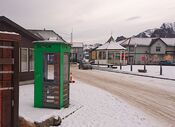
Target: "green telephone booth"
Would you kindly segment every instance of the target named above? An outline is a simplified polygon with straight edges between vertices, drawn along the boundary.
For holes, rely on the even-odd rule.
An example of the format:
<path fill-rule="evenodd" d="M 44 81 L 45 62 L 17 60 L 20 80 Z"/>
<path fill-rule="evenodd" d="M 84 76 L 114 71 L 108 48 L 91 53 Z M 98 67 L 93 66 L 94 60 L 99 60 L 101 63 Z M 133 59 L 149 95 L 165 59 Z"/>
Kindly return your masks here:
<path fill-rule="evenodd" d="M 70 65 L 69 59 L 71 46 L 69 43 L 63 42 L 51 41 L 47 40 L 49 41 L 35 41 L 34 44 L 34 70 L 35 68 L 34 77 L 34 107 L 43 108 L 56 108 L 60 109 L 63 107 L 68 107 L 69 105 L 69 85 Z"/>

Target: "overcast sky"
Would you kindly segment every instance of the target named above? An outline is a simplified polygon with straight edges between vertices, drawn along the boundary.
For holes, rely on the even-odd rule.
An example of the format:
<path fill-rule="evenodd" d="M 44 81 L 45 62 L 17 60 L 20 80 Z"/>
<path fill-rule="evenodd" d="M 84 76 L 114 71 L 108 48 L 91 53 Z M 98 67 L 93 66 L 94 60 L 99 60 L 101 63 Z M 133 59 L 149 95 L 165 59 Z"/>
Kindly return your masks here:
<path fill-rule="evenodd" d="M 136 34 L 150 28 L 160 27 L 163 22 L 175 22 L 175 0 L 1 0 L 0 5 L 0 15 L 4 15 L 23 27 L 29 29 L 52 29 L 62 36 L 68 41 L 70 41 L 70 34 L 73 28 L 73 41 L 93 42 L 97 42 L 104 43 L 110 37 L 111 33 L 115 37 L 123 35 L 128 37 Z"/>

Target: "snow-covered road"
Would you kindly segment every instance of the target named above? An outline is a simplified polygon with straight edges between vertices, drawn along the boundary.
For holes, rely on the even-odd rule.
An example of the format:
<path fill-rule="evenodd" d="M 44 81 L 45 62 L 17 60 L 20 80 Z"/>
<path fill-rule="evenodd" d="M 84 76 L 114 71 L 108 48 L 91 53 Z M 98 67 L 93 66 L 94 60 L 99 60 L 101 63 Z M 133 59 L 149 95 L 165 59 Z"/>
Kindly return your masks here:
<path fill-rule="evenodd" d="M 124 74 L 118 74 L 110 72 L 99 71 L 95 70 L 80 70 L 75 67 L 72 68 L 73 75 L 75 78 L 94 86 L 101 88 L 109 92 L 118 97 L 120 97 L 131 104 L 141 109 L 150 115 L 158 119 L 159 121 L 164 122 L 168 124 L 173 127 L 175 124 L 175 82 L 173 81 L 168 81 L 157 79 L 133 76 Z"/>

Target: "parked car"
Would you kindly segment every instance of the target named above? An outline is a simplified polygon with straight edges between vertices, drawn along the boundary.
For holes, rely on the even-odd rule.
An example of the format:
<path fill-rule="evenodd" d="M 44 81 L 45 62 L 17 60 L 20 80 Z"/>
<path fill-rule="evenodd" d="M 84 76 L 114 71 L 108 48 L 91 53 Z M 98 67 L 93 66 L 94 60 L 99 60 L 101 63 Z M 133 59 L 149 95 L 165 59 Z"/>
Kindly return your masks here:
<path fill-rule="evenodd" d="M 92 69 L 92 65 L 90 63 L 83 60 L 81 62 L 80 60 L 79 66 L 78 64 L 79 69 Z"/>
<path fill-rule="evenodd" d="M 163 60 L 165 61 L 160 61 L 159 64 L 164 65 L 175 65 L 175 63 L 172 62 L 167 60 Z"/>

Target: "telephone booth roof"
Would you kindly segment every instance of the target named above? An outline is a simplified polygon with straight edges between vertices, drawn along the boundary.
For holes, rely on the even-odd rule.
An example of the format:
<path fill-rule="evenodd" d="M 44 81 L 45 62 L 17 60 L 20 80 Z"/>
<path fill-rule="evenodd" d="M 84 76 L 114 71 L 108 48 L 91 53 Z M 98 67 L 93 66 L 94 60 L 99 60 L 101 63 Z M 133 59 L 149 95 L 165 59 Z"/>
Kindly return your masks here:
<path fill-rule="evenodd" d="M 36 43 L 48 43 L 46 44 L 51 43 L 64 44 L 70 45 L 71 45 L 71 44 L 67 42 L 63 42 L 62 40 L 62 42 L 55 40 L 45 40 L 41 41 L 36 41 L 32 42 L 35 44 Z"/>

